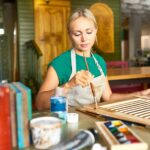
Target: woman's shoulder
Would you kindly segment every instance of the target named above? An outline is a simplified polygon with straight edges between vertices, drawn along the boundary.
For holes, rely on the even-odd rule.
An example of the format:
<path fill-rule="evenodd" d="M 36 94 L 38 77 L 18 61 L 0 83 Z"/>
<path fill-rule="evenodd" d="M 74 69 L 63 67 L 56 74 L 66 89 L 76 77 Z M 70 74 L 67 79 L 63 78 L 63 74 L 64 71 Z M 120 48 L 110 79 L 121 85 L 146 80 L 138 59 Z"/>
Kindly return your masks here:
<path fill-rule="evenodd" d="M 53 59 L 53 61 L 55 61 L 60 60 L 58 61 L 63 60 L 65 59 L 66 61 L 65 57 L 66 58 L 68 59 L 71 53 L 71 50 L 68 50 L 62 53 L 58 56 Z"/>
<path fill-rule="evenodd" d="M 55 70 L 59 79 L 59 85 L 61 85 L 65 83 L 67 81 L 68 81 L 71 71 L 71 66 L 70 68 L 71 63 L 71 59 L 70 54 L 71 56 L 71 50 L 68 50 L 64 52 L 52 60 L 48 65 L 48 67 L 52 66 Z"/>
<path fill-rule="evenodd" d="M 57 64 L 62 64 L 70 62 L 71 58 L 70 56 L 71 54 L 71 50 L 70 49 L 62 53 L 58 56 L 54 58 L 51 62 L 49 62 L 48 66 L 56 64 L 59 65 Z"/>

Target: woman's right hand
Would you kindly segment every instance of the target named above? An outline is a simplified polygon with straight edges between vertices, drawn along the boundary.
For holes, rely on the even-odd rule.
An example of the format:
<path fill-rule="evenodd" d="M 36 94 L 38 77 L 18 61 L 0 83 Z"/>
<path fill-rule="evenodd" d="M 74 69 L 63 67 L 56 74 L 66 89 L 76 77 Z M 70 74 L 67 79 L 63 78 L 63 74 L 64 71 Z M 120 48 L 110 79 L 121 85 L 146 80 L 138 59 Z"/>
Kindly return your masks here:
<path fill-rule="evenodd" d="M 93 79 L 94 77 L 89 71 L 85 70 L 80 70 L 82 71 L 78 71 L 71 80 L 67 82 L 64 86 L 64 87 L 69 88 L 70 88 L 80 85 L 83 87 L 85 87 L 90 84 L 90 83 Z"/>

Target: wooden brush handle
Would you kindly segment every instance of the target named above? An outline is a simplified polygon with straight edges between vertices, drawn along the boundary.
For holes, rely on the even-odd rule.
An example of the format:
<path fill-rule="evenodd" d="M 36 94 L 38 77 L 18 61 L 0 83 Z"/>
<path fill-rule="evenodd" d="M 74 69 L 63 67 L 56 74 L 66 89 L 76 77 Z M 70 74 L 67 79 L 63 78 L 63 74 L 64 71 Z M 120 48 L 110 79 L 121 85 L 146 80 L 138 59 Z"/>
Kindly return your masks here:
<path fill-rule="evenodd" d="M 97 103 L 95 90 L 94 86 L 92 82 L 90 82 L 90 86 L 92 94 L 94 99 L 95 105 L 95 109 L 99 108 L 98 107 Z M 86 66 L 86 68 L 89 72 L 89 68 L 87 63 L 86 58 L 83 52 L 84 59 Z"/>
<path fill-rule="evenodd" d="M 93 96 L 96 96 L 95 89 L 93 83 L 90 82 L 90 86 Z"/>

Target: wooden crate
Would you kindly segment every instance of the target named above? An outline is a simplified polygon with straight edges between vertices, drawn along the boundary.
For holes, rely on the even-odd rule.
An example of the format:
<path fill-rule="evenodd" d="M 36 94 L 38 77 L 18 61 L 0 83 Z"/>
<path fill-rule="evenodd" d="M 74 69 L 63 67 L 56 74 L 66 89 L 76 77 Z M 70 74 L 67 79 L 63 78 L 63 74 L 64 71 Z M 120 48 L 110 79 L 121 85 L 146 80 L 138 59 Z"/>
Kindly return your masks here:
<path fill-rule="evenodd" d="M 137 135 L 126 125 L 121 121 L 119 120 L 115 120 L 113 121 L 108 121 L 100 122 L 96 122 L 96 126 L 100 135 L 104 140 L 107 145 L 109 150 L 147 150 L 148 148 L 148 144 L 146 143 Z"/>

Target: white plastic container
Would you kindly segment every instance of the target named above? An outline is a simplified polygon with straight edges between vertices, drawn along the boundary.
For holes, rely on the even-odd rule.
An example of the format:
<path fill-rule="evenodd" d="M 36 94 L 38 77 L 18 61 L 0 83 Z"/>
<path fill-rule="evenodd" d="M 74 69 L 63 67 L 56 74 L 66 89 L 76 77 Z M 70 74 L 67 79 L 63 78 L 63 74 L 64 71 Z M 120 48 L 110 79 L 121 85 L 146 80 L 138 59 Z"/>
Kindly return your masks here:
<path fill-rule="evenodd" d="M 35 148 L 38 149 L 46 149 L 53 145 L 54 145 L 60 142 L 61 136 L 61 122 L 58 118 L 54 117 L 41 117 L 33 119 L 32 119 L 30 123 L 30 126 L 32 134 L 33 143 Z"/>

